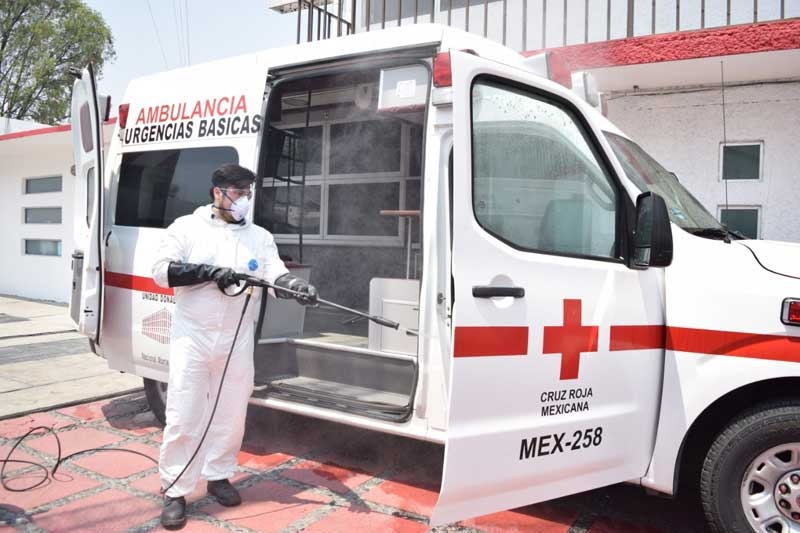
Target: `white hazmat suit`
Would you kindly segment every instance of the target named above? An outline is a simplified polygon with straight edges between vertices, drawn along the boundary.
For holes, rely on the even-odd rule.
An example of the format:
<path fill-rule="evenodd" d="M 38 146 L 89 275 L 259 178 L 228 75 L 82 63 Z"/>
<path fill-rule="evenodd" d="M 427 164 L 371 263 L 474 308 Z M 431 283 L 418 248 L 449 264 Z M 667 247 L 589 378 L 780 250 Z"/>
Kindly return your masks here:
<path fill-rule="evenodd" d="M 245 296 L 229 297 L 222 293 L 214 281 L 195 285 L 175 287 L 175 304 L 171 335 L 166 422 L 160 454 L 159 469 L 163 488 L 167 487 L 184 468 L 198 444 L 211 414 L 225 363 L 243 307 Z M 247 221 L 240 224 L 228 223 L 213 214 L 210 204 L 196 209 L 193 214 L 178 218 L 168 228 L 157 255 L 152 274 L 157 284 L 169 287 L 168 269 L 171 262 L 214 265 L 261 278 L 271 283 L 288 271 L 279 257 L 273 236 L 266 230 Z M 252 392 L 254 375 L 253 353 L 254 331 L 262 289 L 255 289 L 242 323 L 220 395 L 217 411 L 202 448 L 188 469 L 166 495 L 174 498 L 191 494 L 201 474 L 209 481 L 231 478 L 236 473 L 238 453 L 244 433 L 247 401 Z"/>

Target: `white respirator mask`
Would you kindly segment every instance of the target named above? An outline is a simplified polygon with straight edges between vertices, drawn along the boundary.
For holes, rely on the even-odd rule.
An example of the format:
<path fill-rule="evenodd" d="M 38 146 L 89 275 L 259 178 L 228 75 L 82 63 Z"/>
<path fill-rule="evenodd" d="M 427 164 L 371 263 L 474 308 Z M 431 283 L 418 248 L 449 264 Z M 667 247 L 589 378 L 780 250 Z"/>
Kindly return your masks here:
<path fill-rule="evenodd" d="M 230 211 L 233 218 L 238 222 L 243 220 L 247 215 L 249 211 L 250 207 L 250 200 L 248 196 L 243 196 L 238 199 L 232 203 L 231 209 Z"/>
<path fill-rule="evenodd" d="M 250 207 L 250 200 L 249 195 L 245 195 L 241 196 L 235 201 L 228 195 L 226 189 L 221 189 L 223 194 L 232 204 L 230 209 L 219 207 L 215 207 L 219 210 L 230 212 L 233 219 L 237 222 L 241 222 L 245 218 L 249 211 Z"/>

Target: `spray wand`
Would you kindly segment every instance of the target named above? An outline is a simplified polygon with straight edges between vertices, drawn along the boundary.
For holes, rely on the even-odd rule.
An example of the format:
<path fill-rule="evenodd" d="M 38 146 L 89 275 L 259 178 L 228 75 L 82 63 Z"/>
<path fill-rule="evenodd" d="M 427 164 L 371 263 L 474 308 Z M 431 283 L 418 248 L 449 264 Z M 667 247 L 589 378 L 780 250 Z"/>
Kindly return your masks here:
<path fill-rule="evenodd" d="M 399 323 L 380 316 L 370 314 L 354 309 L 320 298 L 316 298 L 315 303 L 343 311 L 369 320 L 379 325 L 400 331 L 404 331 L 408 335 L 418 336 L 418 331 L 416 330 L 401 327 Z M 245 283 L 245 288 L 249 286 L 253 286 L 265 288 L 271 288 L 277 291 L 282 291 L 292 296 L 298 297 L 302 299 L 307 299 L 308 295 L 305 293 L 277 286 L 262 279 L 244 274 L 237 274 L 236 278 Z"/>

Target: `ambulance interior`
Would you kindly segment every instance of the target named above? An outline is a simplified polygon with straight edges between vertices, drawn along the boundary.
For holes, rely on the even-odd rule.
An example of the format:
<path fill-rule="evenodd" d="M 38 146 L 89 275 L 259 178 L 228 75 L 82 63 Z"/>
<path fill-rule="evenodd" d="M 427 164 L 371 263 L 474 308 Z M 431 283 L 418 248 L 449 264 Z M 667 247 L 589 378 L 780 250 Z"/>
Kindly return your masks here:
<path fill-rule="evenodd" d="M 325 307 L 303 307 L 292 300 L 264 299 L 256 358 L 256 396 L 274 397 L 392 420 L 402 420 L 410 413 L 416 381 L 421 265 L 420 231 L 422 208 L 421 188 L 423 132 L 430 74 L 426 64 L 415 63 L 369 68 L 273 83 L 261 144 L 260 183 L 256 193 L 256 222 L 274 234 L 280 254 L 295 275 L 311 280 L 322 298 L 400 323 L 398 331 L 342 311 Z"/>

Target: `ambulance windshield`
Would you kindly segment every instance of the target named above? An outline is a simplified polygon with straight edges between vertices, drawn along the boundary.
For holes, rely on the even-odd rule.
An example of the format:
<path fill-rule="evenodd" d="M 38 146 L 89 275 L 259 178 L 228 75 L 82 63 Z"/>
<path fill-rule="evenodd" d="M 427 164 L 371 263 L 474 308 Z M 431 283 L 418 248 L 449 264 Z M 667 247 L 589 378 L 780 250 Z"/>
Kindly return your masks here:
<path fill-rule="evenodd" d="M 628 178 L 642 191 L 651 191 L 657 193 L 665 200 L 671 222 L 692 233 L 709 233 L 709 230 L 726 232 L 725 228 L 715 219 L 689 191 L 680 184 L 674 173 L 668 171 L 634 142 L 621 136 L 608 132 L 604 132 L 615 154 L 623 167 Z"/>

